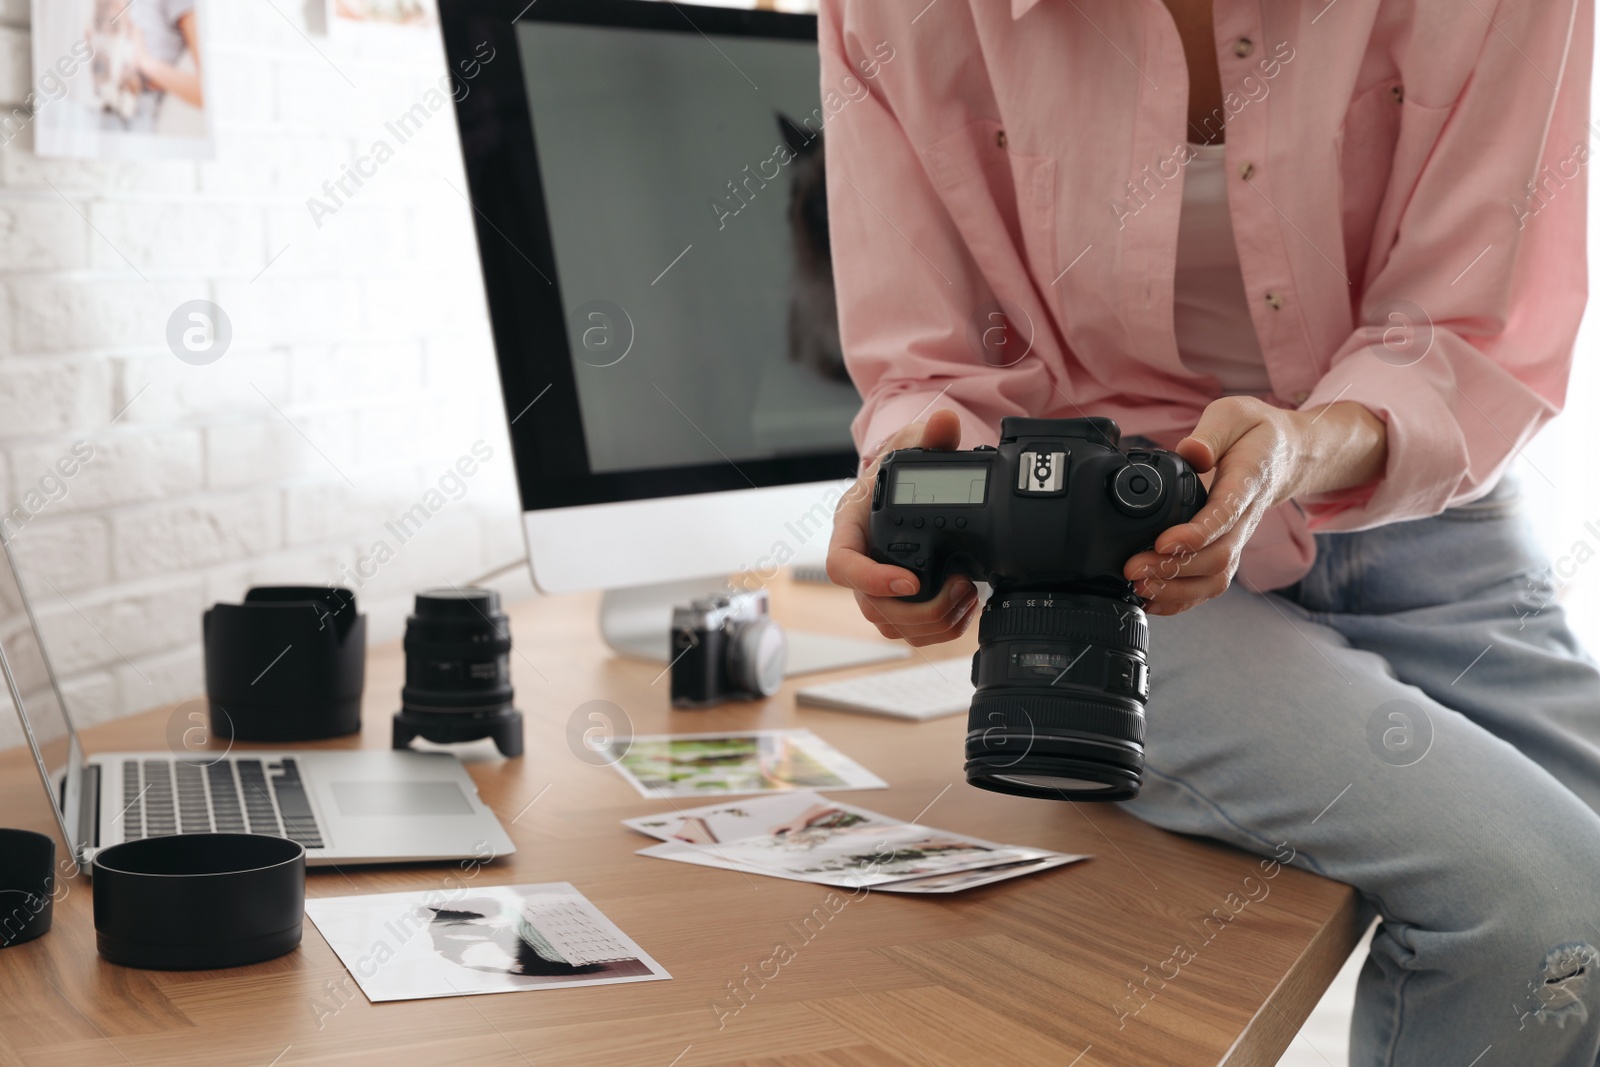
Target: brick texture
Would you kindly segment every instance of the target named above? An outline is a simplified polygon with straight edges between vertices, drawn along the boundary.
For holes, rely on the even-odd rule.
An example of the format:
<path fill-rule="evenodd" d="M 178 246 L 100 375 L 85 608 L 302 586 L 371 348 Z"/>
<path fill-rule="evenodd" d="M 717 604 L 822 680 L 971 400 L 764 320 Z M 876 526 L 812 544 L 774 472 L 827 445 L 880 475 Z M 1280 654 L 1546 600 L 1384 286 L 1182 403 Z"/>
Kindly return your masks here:
<path fill-rule="evenodd" d="M 307 4 L 210 3 L 209 97 L 218 148 L 214 160 L 123 162 L 37 158 L 30 124 L 0 150 L 0 525 L 12 539 L 75 714 L 92 723 L 201 692 L 200 612 L 259 583 L 328 584 L 353 575 L 375 641 L 397 636 L 415 590 L 474 577 L 521 554 L 517 506 L 484 309 L 451 111 L 442 109 L 337 211 L 316 224 L 306 202 L 372 146 L 387 120 L 408 111 L 444 71 L 436 31 L 323 34 L 305 21 Z M 228 353 L 205 367 L 178 361 L 166 339 L 177 306 L 197 298 L 220 304 L 233 329 Z M 9 116 L 32 82 L 27 0 L 0 0 L 0 102 Z M 403 544 L 388 529 L 479 439 L 495 457 Z M 382 539 L 396 554 L 367 579 L 357 567 Z M 0 748 L 18 741 L 9 713 L 0 716 Z"/>

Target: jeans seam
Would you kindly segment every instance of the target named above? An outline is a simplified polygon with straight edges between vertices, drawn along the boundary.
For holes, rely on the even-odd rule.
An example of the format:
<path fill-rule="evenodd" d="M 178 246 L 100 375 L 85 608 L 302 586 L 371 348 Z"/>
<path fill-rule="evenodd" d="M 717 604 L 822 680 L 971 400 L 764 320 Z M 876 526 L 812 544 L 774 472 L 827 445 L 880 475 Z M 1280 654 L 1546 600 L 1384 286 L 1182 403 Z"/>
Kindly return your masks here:
<path fill-rule="evenodd" d="M 1394 1061 L 1394 1056 L 1400 1035 L 1403 1018 L 1403 1003 L 1405 986 L 1414 972 L 1408 969 L 1402 968 L 1402 973 L 1395 983 L 1394 1004 L 1391 1020 L 1391 1036 L 1384 1054 L 1384 1065 L 1391 1065 Z"/>
<path fill-rule="evenodd" d="M 1221 819 L 1243 836 L 1258 843 L 1263 848 L 1271 853 L 1275 853 L 1278 847 L 1242 825 L 1230 815 L 1218 804 L 1203 794 L 1184 778 L 1162 772 L 1147 763 L 1145 767 L 1145 772 L 1180 786 L 1187 791 L 1195 798 L 1215 812 Z M 1332 878 L 1307 854 L 1296 847 L 1295 854 L 1296 858 L 1303 858 L 1308 869 L 1321 876 Z"/>

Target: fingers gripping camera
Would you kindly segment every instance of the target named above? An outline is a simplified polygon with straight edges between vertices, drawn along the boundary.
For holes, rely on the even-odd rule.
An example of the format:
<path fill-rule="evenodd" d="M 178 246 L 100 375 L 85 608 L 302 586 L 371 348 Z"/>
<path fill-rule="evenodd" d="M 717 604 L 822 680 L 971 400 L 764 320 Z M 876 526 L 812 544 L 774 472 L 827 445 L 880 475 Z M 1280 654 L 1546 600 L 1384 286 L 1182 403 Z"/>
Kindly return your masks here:
<path fill-rule="evenodd" d="M 999 445 L 958 452 L 906 448 L 889 454 L 878 467 L 870 523 L 872 557 L 914 571 L 921 584 L 912 601 L 931 600 L 951 573 L 990 583 L 995 592 L 984 608 L 972 672 L 976 691 L 969 717 L 966 770 L 969 783 L 997 791 L 1054 799 L 1124 799 L 1137 795 L 1142 769 L 1144 704 L 1148 697 L 1148 630 L 1140 602 L 1121 572 L 1128 558 L 1152 546 L 1159 532 L 1194 518 L 1207 498 L 1196 474 L 1180 456 L 1162 449 L 1119 449 L 1120 430 L 1112 419 L 1004 419 Z"/>

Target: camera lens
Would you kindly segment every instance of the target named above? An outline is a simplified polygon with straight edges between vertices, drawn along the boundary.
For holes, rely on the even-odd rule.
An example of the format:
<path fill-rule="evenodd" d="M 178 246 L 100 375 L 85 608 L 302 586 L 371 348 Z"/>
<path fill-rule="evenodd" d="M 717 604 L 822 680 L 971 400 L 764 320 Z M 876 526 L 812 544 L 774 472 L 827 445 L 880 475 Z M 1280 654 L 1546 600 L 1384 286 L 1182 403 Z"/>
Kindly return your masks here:
<path fill-rule="evenodd" d="M 408 617 L 405 635 L 406 681 L 401 694 L 406 713 L 456 713 L 481 716 L 496 716 L 510 709 L 513 699 L 508 656 L 511 646 L 508 617 L 501 613 L 497 592 L 478 588 L 436 588 L 416 594 L 413 614 Z"/>
<path fill-rule="evenodd" d="M 767 697 L 777 692 L 783 681 L 787 664 L 787 643 L 784 631 L 773 619 L 763 617 L 732 627 L 727 648 L 729 677 L 735 687 L 747 693 Z"/>
<path fill-rule="evenodd" d="M 965 770 L 970 784 L 993 791 L 1045 799 L 1120 800 L 1138 795 L 1143 762 L 1144 705 L 1149 693 L 1147 622 L 1141 607 L 1113 596 L 1021 590 L 995 593 L 983 609 L 974 664 L 975 693 L 969 714 Z"/>

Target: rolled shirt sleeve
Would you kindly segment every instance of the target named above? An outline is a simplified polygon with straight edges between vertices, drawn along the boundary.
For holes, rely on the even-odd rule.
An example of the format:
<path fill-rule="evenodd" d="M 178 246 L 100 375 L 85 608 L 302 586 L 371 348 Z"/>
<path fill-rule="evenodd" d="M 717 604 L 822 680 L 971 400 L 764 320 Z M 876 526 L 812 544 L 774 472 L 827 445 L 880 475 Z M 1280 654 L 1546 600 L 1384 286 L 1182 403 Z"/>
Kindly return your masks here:
<path fill-rule="evenodd" d="M 820 5 L 819 40 L 823 94 L 861 82 L 869 88 L 828 119 L 825 127 L 830 234 L 842 348 L 864 405 L 852 424 L 855 442 L 864 459 L 875 455 L 887 436 L 942 407 L 957 412 L 963 425 L 961 447 L 996 443 L 1001 417 L 1044 413 L 1055 386 L 1045 361 L 1033 357 L 1005 367 L 986 361 L 971 326 L 997 289 L 1030 294 L 1033 286 L 1001 203 L 977 196 L 963 183 L 954 198 L 942 197 L 936 180 L 977 181 L 981 176 L 931 174 L 895 113 L 894 86 L 914 84 L 905 68 L 941 62 L 938 47 L 919 48 L 916 56 L 853 26 L 857 5 L 826 0 Z M 992 218 L 953 216 L 950 199 L 960 212 L 990 211 Z M 1024 308 L 1042 324 L 1048 317 L 1042 306 Z M 1051 344 L 1042 328 L 1036 344 Z"/>
<path fill-rule="evenodd" d="M 1359 326 L 1331 359 L 1330 366 L 1302 407 L 1354 400 L 1386 422 L 1388 457 L 1382 477 L 1367 486 L 1301 499 L 1312 531 L 1354 530 L 1433 514 L 1485 494 L 1524 445 L 1563 406 L 1574 343 L 1586 300 L 1586 201 L 1593 10 L 1590 0 L 1533 0 L 1495 8 L 1482 51 L 1456 98 L 1439 106 L 1408 96 L 1387 203 L 1394 240 L 1360 300 Z"/>

